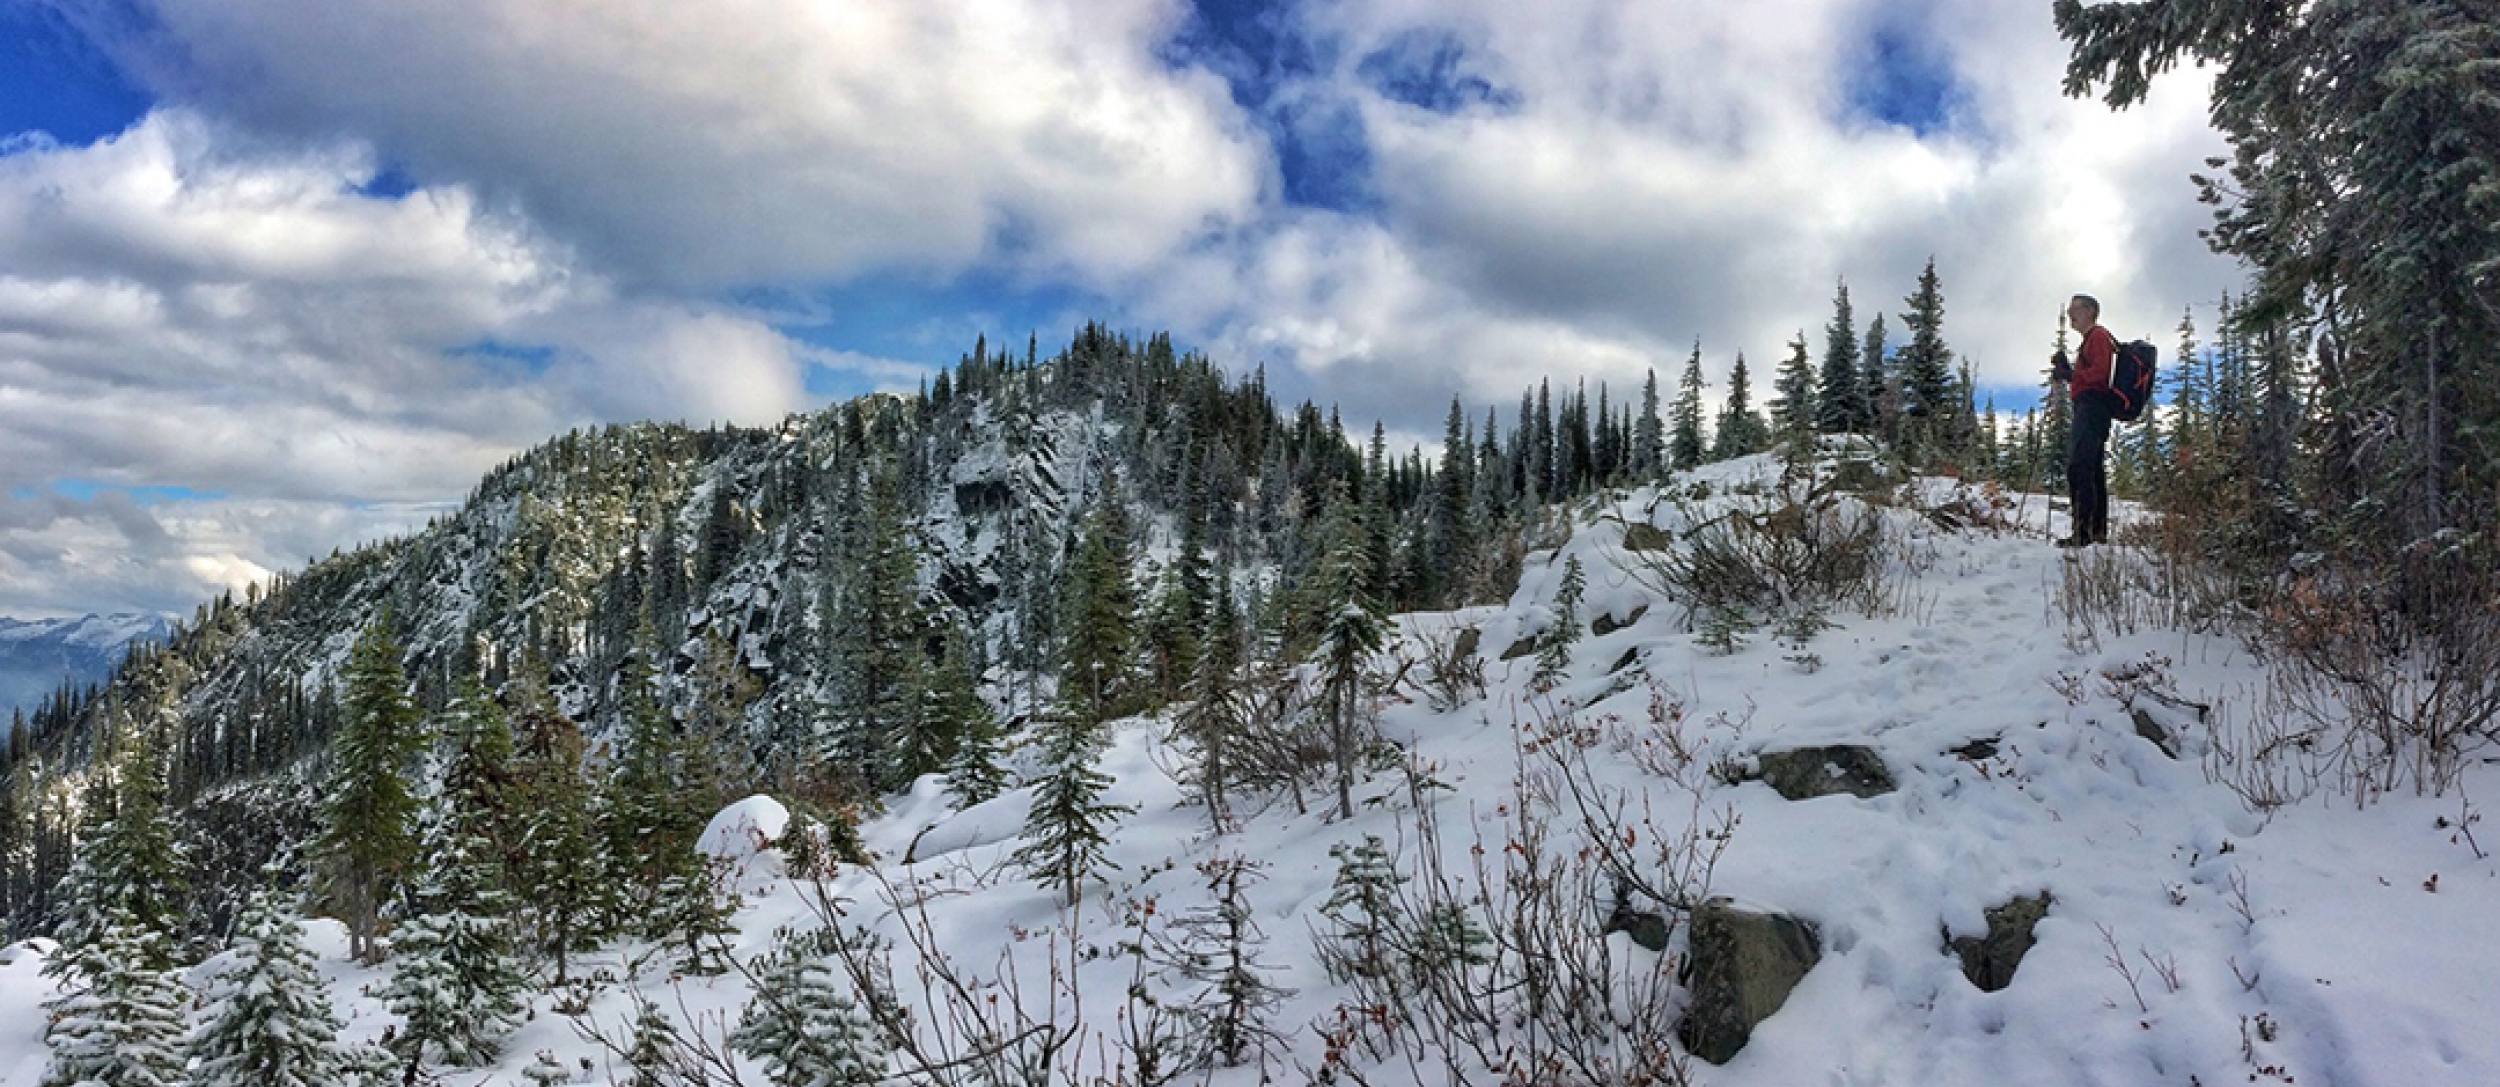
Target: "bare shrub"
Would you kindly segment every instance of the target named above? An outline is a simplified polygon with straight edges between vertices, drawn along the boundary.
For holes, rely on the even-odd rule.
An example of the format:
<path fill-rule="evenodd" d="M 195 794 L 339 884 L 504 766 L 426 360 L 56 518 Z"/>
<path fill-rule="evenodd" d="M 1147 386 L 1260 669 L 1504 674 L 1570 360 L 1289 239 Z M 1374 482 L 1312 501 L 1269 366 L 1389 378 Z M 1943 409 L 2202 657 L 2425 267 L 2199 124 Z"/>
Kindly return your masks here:
<path fill-rule="evenodd" d="M 1707 897 L 1709 875 L 1734 828 L 1733 814 L 1710 817 L 1694 792 L 1689 821 L 1663 828 L 1649 809 L 1650 796 L 1603 787 L 1590 774 L 1586 753 L 1607 747 L 1609 730 L 1537 704 L 1517 726 L 1517 775 L 1498 844 L 1479 837 L 1463 850 L 1469 866 L 1454 873 L 1434 803 L 1419 803 L 1395 855 L 1401 875 L 1361 933 L 1387 968 L 1365 967 L 1364 949 L 1322 933 L 1321 953 L 1353 992 L 1334 1014 L 1315 1026 L 1326 1048 L 1316 1078 L 1370 1083 L 1363 1073 L 1402 1066 L 1416 1083 L 1531 1085 L 1666 1085 L 1690 1082 L 1690 1060 L 1672 1033 L 1684 1001 L 1676 976 L 1680 955 L 1631 950 L 1608 937 L 1629 909 L 1655 917 L 1660 938 L 1672 939 L 1689 907 Z"/>
<path fill-rule="evenodd" d="M 1691 523 L 1673 547 L 1631 553 L 1624 570 L 1645 588 L 1685 606 L 1687 622 L 1706 621 L 1715 630 L 1736 626 L 1735 618 L 1781 621 L 1845 606 L 1874 615 L 1886 598 L 1882 588 L 1894 543 L 1880 510 L 1806 468 L 1794 467 L 1764 493 L 1739 493 L 1714 512 L 1703 511 L 1682 497 L 1669 495 Z M 1731 649 L 1736 639 L 1722 638 Z"/>
<path fill-rule="evenodd" d="M 2461 555 L 2420 556 L 2420 569 L 2382 572 L 2386 578 L 2298 574 L 2260 612 L 2261 643 L 2274 657 L 2275 694 L 2280 705 L 2322 736 L 2340 787 L 2361 804 L 2401 787 L 2442 795 L 2456 784 L 2469 756 L 2492 743 L 2500 729 L 2500 576 Z"/>

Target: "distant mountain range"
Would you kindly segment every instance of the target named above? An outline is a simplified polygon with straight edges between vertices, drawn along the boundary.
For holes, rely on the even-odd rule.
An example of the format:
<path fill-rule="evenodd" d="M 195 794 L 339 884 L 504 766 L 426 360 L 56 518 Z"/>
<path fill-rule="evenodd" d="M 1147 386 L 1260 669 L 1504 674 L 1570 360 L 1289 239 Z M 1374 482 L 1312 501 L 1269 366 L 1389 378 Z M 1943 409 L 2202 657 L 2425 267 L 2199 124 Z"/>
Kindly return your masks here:
<path fill-rule="evenodd" d="M 27 620 L 0 617 L 0 715 L 12 709 L 31 710 L 65 681 L 83 684 L 103 680 L 119 665 L 134 641 L 165 639 L 171 630 L 166 618 L 143 615 L 90 615 L 79 618 Z"/>

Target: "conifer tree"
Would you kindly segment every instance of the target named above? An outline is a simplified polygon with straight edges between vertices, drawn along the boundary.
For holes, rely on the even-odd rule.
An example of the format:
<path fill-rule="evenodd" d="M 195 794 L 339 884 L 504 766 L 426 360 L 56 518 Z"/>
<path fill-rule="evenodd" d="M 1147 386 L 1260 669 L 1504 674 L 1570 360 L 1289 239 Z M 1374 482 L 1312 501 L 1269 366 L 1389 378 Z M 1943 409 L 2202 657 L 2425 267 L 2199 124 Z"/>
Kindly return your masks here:
<path fill-rule="evenodd" d="M 628 1075 L 619 1087 L 685 1087 L 691 1081 L 681 1073 L 680 1049 L 683 1043 L 675 1024 L 657 1003 L 637 993 L 635 1000 L 636 1012 L 631 1031 L 631 1041 L 625 1056 Z"/>
<path fill-rule="evenodd" d="M 1652 366 L 1646 373 L 1640 407 L 1633 424 L 1630 466 L 1637 478 L 1647 478 L 1658 473 L 1664 465 L 1663 457 L 1666 451 L 1664 426 L 1661 416 L 1662 405 L 1656 370 Z"/>
<path fill-rule="evenodd" d="M 1218 587 L 1216 605 L 1210 615 L 1196 669 L 1188 691 L 1188 702 L 1175 720 L 1176 733 L 1196 747 L 1197 759 L 1192 782 L 1214 833 L 1229 832 L 1232 822 L 1227 788 L 1236 771 L 1234 754 L 1242 724 L 1240 677 L 1246 653 L 1243 620 L 1234 602 L 1228 576 Z"/>
<path fill-rule="evenodd" d="M 1065 639 L 1061 660 L 1061 689 L 1066 708 L 1084 718 L 1089 727 L 1119 715 L 1132 686 L 1133 627 L 1137 610 L 1135 591 L 1130 579 L 1131 562 L 1128 518 L 1115 486 L 1106 485 L 1087 520 L 1081 542 L 1069 570 L 1063 608 Z"/>
<path fill-rule="evenodd" d="M 1673 429 L 1669 453 L 1674 469 L 1688 470 L 1704 462 L 1706 456 L 1702 426 L 1704 383 L 1700 344 L 1697 339 L 1678 385 L 1678 390 L 1672 411 Z"/>
<path fill-rule="evenodd" d="M 1427 582 L 1418 586 L 1425 598 L 1440 603 L 1456 603 L 1453 574 L 1472 562 L 1475 545 L 1476 514 L 1471 500 L 1475 485 L 1471 468 L 1475 450 L 1465 434 L 1466 421 L 1459 399 L 1453 397 L 1446 422 L 1442 461 L 1427 528 Z"/>
<path fill-rule="evenodd" d="M 1814 430 L 1817 409 L 1815 378 L 1804 333 L 1801 329 L 1789 345 L 1790 353 L 1778 372 L 1775 384 L 1776 396 L 1770 406 L 1775 437 L 1795 455 L 1802 456 Z"/>
<path fill-rule="evenodd" d="M 97 946 L 98 969 L 87 984 L 45 1004 L 50 1019 L 45 1037 L 53 1056 L 43 1080 L 44 1087 L 181 1087 L 186 1083 L 185 1020 L 190 996 L 171 972 L 151 964 L 168 959 L 164 935 L 141 926 L 125 912 L 112 910 Z"/>
<path fill-rule="evenodd" d="M 843 703 L 851 707 L 852 722 L 835 744 L 842 760 L 851 765 L 874 767 L 870 782 L 881 789 L 898 787 L 934 767 L 927 762 L 928 750 L 915 734 L 918 692 L 925 683 L 926 651 L 922 640 L 928 623 L 917 592 L 917 563 L 907 533 L 900 478 L 891 466 L 870 469 L 866 505 L 851 552 L 850 573 L 842 591 L 834 628 Z"/>
<path fill-rule="evenodd" d="M 1268 980 L 1269 969 L 1259 956 L 1265 940 L 1246 895 L 1246 888 L 1261 878 L 1265 865 L 1242 857 L 1213 857 L 1197 866 L 1206 879 L 1211 903 L 1185 913 L 1175 924 L 1181 933 L 1179 946 L 1182 974 L 1202 987 L 1191 1003 L 1192 1016 L 1204 1031 L 1205 1048 L 1218 1066 L 1237 1067 L 1277 1038 L 1267 1025 L 1268 1018 L 1291 993 Z"/>
<path fill-rule="evenodd" d="M 1360 978 L 1393 982 L 1402 975 L 1396 958 L 1394 937 L 1400 913 L 1398 886 L 1404 882 L 1379 835 L 1367 835 L 1360 843 L 1332 845 L 1329 855 L 1338 862 L 1329 897 L 1321 907 L 1321 914 L 1332 922 L 1332 930 L 1325 934 L 1324 962 L 1332 979 L 1342 982 Z"/>
<path fill-rule="evenodd" d="M 503 1039 L 518 1023 L 528 982 L 515 955 L 507 903 L 497 887 L 497 864 L 484 840 L 459 829 L 460 818 L 443 818 L 431 833 L 429 866 L 413 895 L 414 911 L 394 940 L 394 973 L 382 993 L 406 1026 L 397 1038 L 410 1059 L 438 1059 L 461 1067 L 481 1066 L 496 1057 Z"/>
<path fill-rule="evenodd" d="M 1095 766 L 1100 726 L 1084 707 L 1065 697 L 1040 723 L 1043 767 L 1023 829 L 1024 844 L 1010 858 L 1040 884 L 1059 890 L 1070 907 L 1080 901 L 1084 882 L 1103 869 L 1117 867 L 1107 859 L 1105 824 L 1134 809 L 1104 801 L 1102 795 L 1112 781 Z"/>
<path fill-rule="evenodd" d="M 1364 689 L 1370 663 L 1385 639 L 1385 617 L 1365 583 L 1360 525 L 1343 513 L 1346 502 L 1332 501 L 1321 531 L 1323 551 L 1313 581 L 1314 596 L 1326 606 L 1314 659 L 1320 688 L 1315 708 L 1321 717 L 1334 770 L 1341 818 L 1353 815 L 1352 789 L 1355 776 L 1371 737 L 1368 696 Z"/>
<path fill-rule="evenodd" d="M 555 962 L 557 983 L 567 979 L 571 954 L 587 947 L 613 906 L 614 885 L 605 845 L 593 821 L 592 796 L 583 765 L 585 742 L 577 726 L 555 706 L 539 665 L 526 661 L 513 690 L 524 732 L 516 773 L 520 812 L 520 862 L 510 874 L 524 901 L 535 953 Z"/>
<path fill-rule="evenodd" d="M 1729 392 L 1716 431 L 1715 459 L 1725 460 L 1761 452 L 1770 444 L 1769 427 L 1750 403 L 1750 382 L 1745 358 L 1741 350 L 1737 355 L 1730 377 Z"/>
<path fill-rule="evenodd" d="M 277 896 L 264 886 L 252 894 L 238 919 L 235 939 L 209 984 L 199 1025 L 189 1039 L 192 1087 L 329 1087 L 344 1078 L 336 1037 L 341 1026 L 299 923 L 284 910 Z"/>
<path fill-rule="evenodd" d="M 1837 286 L 1834 319 L 1827 328 L 1827 342 L 1821 365 L 1816 414 L 1817 429 L 1825 433 L 1866 432 L 1872 429 L 1872 405 L 1862 381 L 1859 337 L 1845 280 Z"/>
<path fill-rule="evenodd" d="M 333 742 L 333 766 L 326 794 L 325 825 L 314 847 L 323 888 L 349 928 L 352 953 L 365 962 L 376 961 L 380 908 L 396 891 L 415 859 L 417 800 L 410 783 L 412 764 L 425 740 L 401 670 L 401 654 L 384 618 L 369 623 L 351 651 L 343 682 L 343 719 Z"/>
<path fill-rule="evenodd" d="M 1570 662 L 1570 648 L 1578 639 L 1580 632 L 1577 612 L 1585 589 L 1585 579 L 1579 558 L 1575 555 L 1566 558 L 1553 607 L 1553 623 L 1538 640 L 1536 667 L 1532 682 L 1541 685 L 1557 680 Z"/>
<path fill-rule="evenodd" d="M 845 989 L 816 940 L 784 934 L 760 972 L 759 983 L 728 1043 L 737 1051 L 763 1063 L 767 1080 L 779 1087 L 872 1087 L 886 1077 L 889 1051 L 877 1026 Z"/>
<path fill-rule="evenodd" d="M 1893 377 L 1886 358 L 1887 332 L 1884 315 L 1878 311 L 1868 323 L 1860 355 L 1862 370 L 1860 389 L 1865 398 L 1870 432 L 1889 444 L 1897 439 L 1898 398 Z"/>
<path fill-rule="evenodd" d="M 1905 439 L 1920 458 L 1950 449 L 1953 437 L 1953 357 L 1942 336 L 1944 309 L 1940 283 L 1932 256 L 1919 277 L 1914 292 L 1906 298 L 1904 320 L 1912 337 L 1900 354 L 1902 413 Z"/>
<path fill-rule="evenodd" d="M 150 731 L 114 710 L 107 717 L 119 724 L 109 752 L 86 797 L 83 840 L 53 896 L 60 917 L 52 932 L 58 946 L 43 965 L 43 975 L 73 984 L 100 971 L 103 937 L 115 918 L 168 939 L 141 943 L 155 954 L 169 956 L 179 895 L 185 890 L 182 853 L 165 809 L 164 761 Z M 172 966 L 168 956 L 147 963 L 158 970 Z"/>
<path fill-rule="evenodd" d="M 977 691 L 978 680 L 965 637 L 959 629 L 951 627 L 942 635 L 942 655 L 930 670 L 920 701 L 919 727 L 925 734 L 942 739 L 936 770 L 945 773 L 950 791 L 966 806 L 989 798 L 1003 786 L 1005 772 L 999 765 L 999 737 L 995 712 Z"/>

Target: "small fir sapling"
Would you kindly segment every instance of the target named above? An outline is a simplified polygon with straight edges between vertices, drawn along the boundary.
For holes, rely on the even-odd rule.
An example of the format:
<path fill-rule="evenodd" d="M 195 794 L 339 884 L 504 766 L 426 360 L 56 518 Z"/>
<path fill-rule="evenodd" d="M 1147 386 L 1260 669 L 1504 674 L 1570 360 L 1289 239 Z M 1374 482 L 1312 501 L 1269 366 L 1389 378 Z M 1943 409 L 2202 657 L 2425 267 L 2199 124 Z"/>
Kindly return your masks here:
<path fill-rule="evenodd" d="M 300 924 L 280 907 L 278 897 L 264 887 L 248 899 L 230 950 L 208 985 L 200 1021 L 189 1042 L 193 1087 L 327 1087 L 347 1072 L 335 1040 L 340 1026 Z"/>

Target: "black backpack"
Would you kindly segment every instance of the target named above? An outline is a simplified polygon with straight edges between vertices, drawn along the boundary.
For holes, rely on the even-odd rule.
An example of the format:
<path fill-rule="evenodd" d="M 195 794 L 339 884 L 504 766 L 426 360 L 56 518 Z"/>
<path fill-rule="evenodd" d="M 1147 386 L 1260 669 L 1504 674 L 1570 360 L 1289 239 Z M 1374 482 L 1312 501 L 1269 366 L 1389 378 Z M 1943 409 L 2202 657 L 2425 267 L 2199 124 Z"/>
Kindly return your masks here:
<path fill-rule="evenodd" d="M 2115 354 L 2110 385 L 2119 403 L 2113 417 L 2116 421 L 2131 422 L 2139 419 L 2152 398 L 2157 366 L 2157 348 L 2147 341 L 2137 340 L 2119 346 Z"/>

